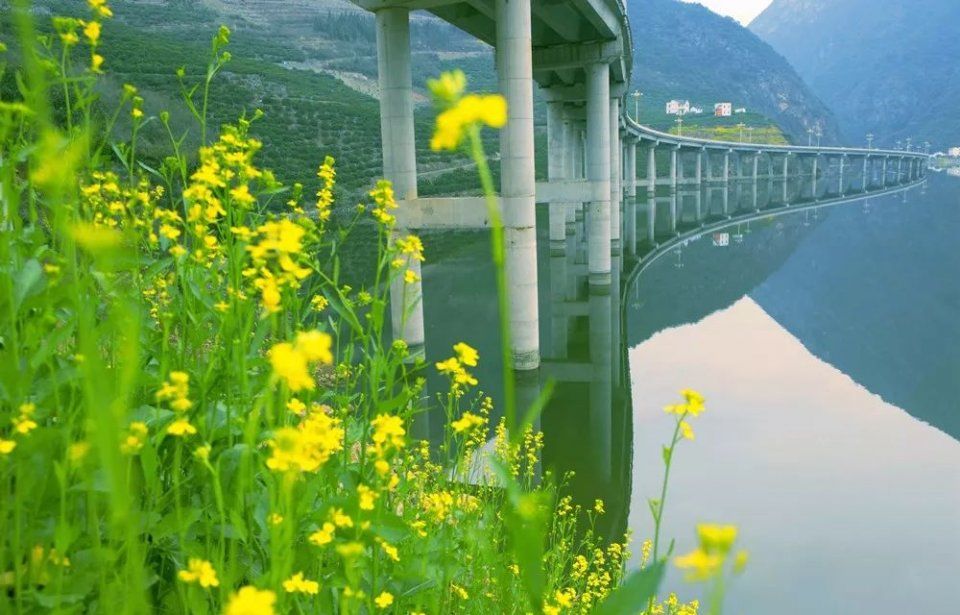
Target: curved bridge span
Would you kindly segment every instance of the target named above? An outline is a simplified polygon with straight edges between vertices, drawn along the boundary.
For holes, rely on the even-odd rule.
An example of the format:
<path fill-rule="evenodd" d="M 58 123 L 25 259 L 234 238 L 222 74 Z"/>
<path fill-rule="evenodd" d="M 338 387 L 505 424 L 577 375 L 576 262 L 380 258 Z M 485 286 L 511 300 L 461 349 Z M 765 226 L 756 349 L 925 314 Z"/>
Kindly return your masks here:
<path fill-rule="evenodd" d="M 623 104 L 632 73 L 632 33 L 624 0 L 351 0 L 376 15 L 384 176 L 392 182 L 401 205 L 397 231 L 487 227 L 485 206 L 480 198 L 422 198 L 418 197 L 410 36 L 410 11 L 424 9 L 494 47 L 499 88 L 508 103 L 508 123 L 501 133 L 501 172 L 500 201 L 506 233 L 513 368 L 535 371 L 540 365 L 537 263 L 536 208 L 539 203 L 549 208 L 551 246 L 580 226 L 586 239 L 585 278 L 591 293 L 620 293 L 621 243 L 634 246 L 637 189 L 645 187 L 655 213 L 658 186 L 675 193 L 682 186 L 809 174 L 813 191 L 828 168 L 839 175 L 841 196 L 845 178 L 860 176 L 863 191 L 878 182 L 881 187 L 915 181 L 924 175 L 926 156 L 917 152 L 829 147 L 809 147 L 711 141 L 663 133 L 633 122 Z M 423 294 L 419 284 L 405 285 L 398 281 L 392 294 L 393 330 L 418 354 L 424 345 Z M 538 182 L 535 172 L 534 88 L 540 88 L 547 102 L 548 180 Z M 668 172 L 658 176 L 658 159 Z"/>

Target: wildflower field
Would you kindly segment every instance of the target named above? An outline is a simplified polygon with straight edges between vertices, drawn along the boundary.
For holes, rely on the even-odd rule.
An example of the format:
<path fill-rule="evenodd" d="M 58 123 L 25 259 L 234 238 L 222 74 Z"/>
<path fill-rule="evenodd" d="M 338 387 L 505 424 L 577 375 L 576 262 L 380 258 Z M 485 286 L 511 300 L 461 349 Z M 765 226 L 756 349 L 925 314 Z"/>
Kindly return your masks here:
<path fill-rule="evenodd" d="M 388 335 L 390 283 L 416 283 L 424 248 L 418 237 L 393 233 L 396 204 L 389 182 L 379 181 L 347 220 L 333 216 L 336 163 L 318 159 L 320 191 L 306 195 L 301 185 L 283 186 L 258 163 L 257 112 L 241 113 L 234 125 L 207 126 L 209 85 L 229 60 L 227 28 L 215 33 L 206 77 L 194 83 L 181 74 L 182 97 L 203 147 L 190 153 L 163 109 L 147 109 L 134 84 L 125 85 L 117 108 L 105 108 L 97 92 L 111 61 L 100 54 L 102 23 L 113 15 L 105 0 L 88 0 L 87 18 L 53 18 L 52 29 L 38 30 L 26 1 L 14 2 L 10 11 L 19 39 L 3 52 L 3 70 L 15 73 L 21 98 L 0 104 L 0 613 L 482 613 L 696 613 L 697 605 L 653 598 L 669 553 L 656 537 L 644 544 L 642 569 L 627 575 L 628 538 L 607 545 L 591 530 L 603 502 L 574 502 L 563 493 L 564 479 L 543 471 L 538 461 L 542 441 L 526 408 L 495 410 L 471 372 L 481 359 L 466 339 L 440 364 L 426 365 Z M 493 191 L 479 134 L 482 128 L 502 126 L 507 113 L 501 97 L 465 95 L 463 77 L 451 73 L 431 84 L 442 111 L 433 144 L 436 150 L 462 149 L 476 156 L 488 195 Z M 735 528 L 702 527 L 701 549 L 676 562 L 720 589 L 736 534 Z M 341 256 L 357 226 L 375 227 L 377 265 L 370 285 L 356 290 L 340 280 Z M 138 159 L 138 132 L 147 122 L 162 125 L 169 137 L 169 155 L 157 166 Z M 449 419 L 444 439 L 431 444 L 411 437 L 411 426 L 427 405 L 441 406 Z M 687 420 L 703 411 L 703 399 L 691 391 L 672 409 L 678 426 L 664 457 L 668 476 L 673 449 L 693 432 Z M 438 370 L 450 378 L 448 391 L 426 395 L 424 370 Z M 667 481 L 650 508 L 659 528 Z M 120 116 L 129 117 L 130 131 L 116 129 Z"/>

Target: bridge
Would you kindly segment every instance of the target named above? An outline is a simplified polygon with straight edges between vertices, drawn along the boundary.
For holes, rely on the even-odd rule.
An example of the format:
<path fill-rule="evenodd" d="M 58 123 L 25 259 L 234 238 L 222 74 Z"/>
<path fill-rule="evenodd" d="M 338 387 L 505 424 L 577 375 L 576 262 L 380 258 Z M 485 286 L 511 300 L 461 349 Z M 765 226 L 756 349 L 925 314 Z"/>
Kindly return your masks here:
<path fill-rule="evenodd" d="M 508 105 L 508 121 L 500 136 L 501 184 L 499 198 L 505 230 L 513 368 L 520 371 L 537 370 L 540 364 L 536 229 L 536 204 L 549 207 L 550 242 L 559 244 L 578 224 L 584 229 L 586 248 L 586 277 L 591 294 L 619 293 L 622 243 L 626 232 L 628 251 L 636 246 L 637 191 L 645 185 L 652 214 L 657 215 L 656 187 L 667 186 L 674 197 L 671 219 L 676 226 L 676 195 L 683 185 L 726 185 L 737 179 L 783 178 L 808 173 L 815 200 L 818 182 L 828 166 L 837 168 L 841 196 L 845 189 L 844 178 L 858 172 L 864 193 L 878 175 L 881 186 L 913 182 L 924 175 L 926 154 L 910 151 L 736 143 L 687 138 L 643 127 L 628 116 L 623 104 L 632 72 L 632 35 L 624 0 L 351 0 L 376 15 L 384 177 L 393 183 L 400 205 L 396 233 L 425 229 L 483 228 L 488 225 L 485 206 L 480 198 L 418 198 L 410 35 L 410 11 L 423 9 L 494 47 L 499 88 Z M 397 281 L 391 292 L 393 331 L 416 353 L 422 353 L 425 338 L 422 287 Z M 540 88 L 547 102 L 548 180 L 537 183 L 535 172 L 534 86 Z M 657 171 L 658 154 L 669 157 L 669 173 L 661 178 Z M 637 169 L 646 167 L 642 179 Z"/>

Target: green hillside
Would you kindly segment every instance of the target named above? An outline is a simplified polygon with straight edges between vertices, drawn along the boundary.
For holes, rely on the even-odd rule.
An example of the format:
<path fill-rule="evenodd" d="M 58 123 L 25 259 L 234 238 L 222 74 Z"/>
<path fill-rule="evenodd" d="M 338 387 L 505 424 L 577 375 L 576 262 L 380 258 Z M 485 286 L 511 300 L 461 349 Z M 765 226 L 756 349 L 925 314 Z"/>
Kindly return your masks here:
<path fill-rule="evenodd" d="M 670 0 L 634 0 L 628 3 L 632 26 L 635 30 L 633 87 L 644 93 L 642 117 L 660 127 L 674 119 L 664 114 L 665 103 L 672 99 L 688 100 L 712 114 L 715 102 L 732 102 L 735 107 L 744 107 L 764 118 L 746 118 L 760 126 L 778 125 L 792 142 L 806 144 L 808 128 L 821 124 L 825 143 L 835 142 L 839 137 L 836 123 L 830 111 L 813 93 L 785 60 L 768 45 L 732 19 L 719 16 L 700 5 Z M 745 120 L 735 117 L 730 119 L 733 125 Z M 687 117 L 687 121 L 705 122 Z"/>
<path fill-rule="evenodd" d="M 960 97 L 960 39 L 956 36 L 960 17 L 960 3 L 956 0 L 774 0 L 771 6 L 750 25 L 751 29 L 786 57 L 819 95 L 834 109 L 847 137 L 854 143 L 864 143 L 866 133 L 873 133 L 880 145 L 888 146 L 912 137 L 914 144 L 929 140 L 937 150 L 960 144 L 960 116 L 957 112 L 957 101 Z"/>

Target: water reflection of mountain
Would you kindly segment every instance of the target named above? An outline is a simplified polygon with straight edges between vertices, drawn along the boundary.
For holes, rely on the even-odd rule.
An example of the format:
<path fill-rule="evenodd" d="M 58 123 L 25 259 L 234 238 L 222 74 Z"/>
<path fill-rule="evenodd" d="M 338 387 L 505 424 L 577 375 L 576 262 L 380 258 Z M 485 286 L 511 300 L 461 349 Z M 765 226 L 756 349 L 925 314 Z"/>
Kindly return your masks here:
<path fill-rule="evenodd" d="M 749 295 L 813 354 L 832 365 L 875 394 L 960 440 L 960 414 L 955 401 L 960 393 L 960 349 L 953 342 L 960 337 L 960 321 L 956 317 L 960 303 L 960 253 L 955 248 L 954 229 L 960 227 L 960 211 L 956 206 L 957 185 L 948 178 L 931 178 L 926 189 L 874 198 L 867 204 L 847 204 L 813 213 L 797 212 L 752 223 L 729 228 L 730 247 L 716 247 L 710 234 L 662 257 L 639 276 L 636 289 L 629 289 L 627 317 L 628 345 L 635 346 L 662 330 L 699 321 Z M 735 241 L 738 231 L 744 235 L 742 243 Z"/>
<path fill-rule="evenodd" d="M 944 177 L 930 178 L 925 195 L 911 190 L 906 204 L 889 204 L 879 198 L 867 214 L 859 207 L 833 209 L 827 222 L 811 229 L 778 270 L 751 293 L 752 297 L 815 355 L 837 367 L 867 389 L 953 437 L 960 440 L 960 410 L 956 401 L 960 395 L 960 350 L 955 341 L 960 338 L 960 253 L 956 248 L 956 229 L 960 227 L 956 182 Z M 900 201 L 901 195 L 884 198 Z"/>
<path fill-rule="evenodd" d="M 830 215 L 828 210 L 817 214 L 800 212 L 732 226 L 721 231 L 728 234 L 729 246 L 715 247 L 713 234 L 708 234 L 663 257 L 642 273 L 635 283 L 639 287 L 628 289 L 627 342 L 632 348 L 662 330 L 699 321 L 713 312 L 727 308 L 762 283 L 785 263 L 813 228 Z"/>

